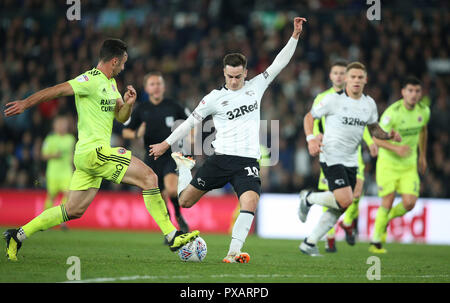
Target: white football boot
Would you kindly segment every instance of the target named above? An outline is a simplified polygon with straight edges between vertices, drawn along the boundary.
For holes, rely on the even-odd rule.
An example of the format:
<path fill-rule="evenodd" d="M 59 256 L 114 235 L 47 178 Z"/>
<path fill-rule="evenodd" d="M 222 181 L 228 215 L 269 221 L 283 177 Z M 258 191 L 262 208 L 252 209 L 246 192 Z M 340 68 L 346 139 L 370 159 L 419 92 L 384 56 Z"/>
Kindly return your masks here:
<path fill-rule="evenodd" d="M 173 152 L 171 155 L 172 159 L 173 158 L 177 165 L 177 168 L 181 166 L 182 165 L 188 168 L 188 169 L 192 169 L 195 165 L 196 162 L 195 161 L 193 158 L 184 156 L 179 152 Z"/>

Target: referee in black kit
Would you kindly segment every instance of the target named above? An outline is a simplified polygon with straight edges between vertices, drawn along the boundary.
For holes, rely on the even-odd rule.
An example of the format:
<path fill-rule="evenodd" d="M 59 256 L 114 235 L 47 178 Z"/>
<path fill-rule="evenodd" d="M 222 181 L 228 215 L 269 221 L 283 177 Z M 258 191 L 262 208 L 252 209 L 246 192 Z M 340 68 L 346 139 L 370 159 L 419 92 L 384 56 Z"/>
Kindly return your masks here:
<path fill-rule="evenodd" d="M 122 136 L 126 139 L 134 139 L 144 137 L 144 143 L 146 147 L 161 142 L 170 135 L 172 131 L 172 127 L 176 121 L 181 119 L 186 120 L 190 113 L 188 109 L 183 107 L 174 101 L 164 97 L 165 89 L 165 85 L 163 77 L 160 72 L 156 71 L 147 74 L 144 78 L 144 89 L 149 96 L 148 102 L 139 103 L 132 113 L 130 121 L 125 126 L 122 132 Z M 177 189 L 178 177 L 176 171 L 176 165 L 171 156 L 171 150 L 169 150 L 156 160 L 145 152 L 145 157 L 144 162 L 151 167 L 158 177 L 159 186 L 165 200 L 169 197 L 174 206 L 176 218 L 181 231 L 188 232 L 189 228 L 180 211 L 180 207 L 178 201 Z"/>

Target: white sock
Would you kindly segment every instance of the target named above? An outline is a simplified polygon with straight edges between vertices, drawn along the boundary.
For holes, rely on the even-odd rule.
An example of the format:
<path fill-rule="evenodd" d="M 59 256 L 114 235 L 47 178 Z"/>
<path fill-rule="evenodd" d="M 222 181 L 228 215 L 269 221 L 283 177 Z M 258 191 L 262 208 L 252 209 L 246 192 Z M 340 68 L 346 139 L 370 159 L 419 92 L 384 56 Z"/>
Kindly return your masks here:
<path fill-rule="evenodd" d="M 252 224 L 254 217 L 254 213 L 247 211 L 241 211 L 234 225 L 232 232 L 232 238 L 229 250 L 228 255 L 233 254 L 241 253 L 241 249 L 245 241 Z"/>
<path fill-rule="evenodd" d="M 175 228 L 174 230 L 165 236 L 168 242 L 172 241 L 173 237 L 174 237 L 177 230 Z"/>
<path fill-rule="evenodd" d="M 341 208 L 337 202 L 332 192 L 328 191 L 324 192 L 314 192 L 308 195 L 307 200 L 307 202 L 311 204 L 315 204 L 335 209 L 341 209 Z"/>
<path fill-rule="evenodd" d="M 316 245 L 317 243 L 322 237 L 326 235 L 329 230 L 336 224 L 339 218 L 345 210 L 328 209 L 327 211 L 323 213 L 319 221 L 312 231 L 311 235 L 307 237 L 306 241 L 307 243 Z"/>
<path fill-rule="evenodd" d="M 178 168 L 178 176 L 179 174 L 178 181 L 178 187 L 177 189 L 178 197 L 182 191 L 188 186 L 192 179 L 192 177 L 191 170 L 188 168 L 182 165 L 181 164 Z"/>

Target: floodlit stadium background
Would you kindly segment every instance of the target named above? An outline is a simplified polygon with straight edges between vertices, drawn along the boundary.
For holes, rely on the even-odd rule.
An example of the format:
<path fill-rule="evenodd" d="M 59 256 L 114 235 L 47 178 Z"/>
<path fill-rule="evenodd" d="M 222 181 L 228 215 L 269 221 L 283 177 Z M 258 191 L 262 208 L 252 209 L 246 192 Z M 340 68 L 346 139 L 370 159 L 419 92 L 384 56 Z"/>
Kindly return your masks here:
<path fill-rule="evenodd" d="M 368 67 L 369 82 L 364 91 L 376 100 L 380 116 L 388 105 L 400 98 L 400 82 L 406 75 L 415 75 L 423 81 L 424 101 L 431 105 L 428 146 L 428 171 L 422 179 L 421 196 L 432 205 L 427 198 L 450 199 L 450 153 L 449 128 L 450 104 L 449 100 L 450 68 L 449 50 L 450 40 L 450 14 L 448 1 L 386 1 L 381 4 L 381 20 L 368 20 L 366 0 L 256 1 L 215 0 L 207 1 L 82 1 L 80 20 L 68 21 L 66 1 L 28 1 L 0 0 L 0 101 L 2 105 L 10 101 L 24 98 L 40 89 L 71 79 L 96 65 L 99 47 L 104 38 L 117 37 L 129 44 L 129 58 L 125 69 L 116 80 L 120 89 L 131 83 L 138 90 L 138 102 L 146 102 L 147 97 L 142 87 L 143 77 L 148 71 L 159 70 L 164 74 L 167 89 L 166 96 L 173 98 L 192 110 L 209 91 L 223 84 L 222 58 L 228 52 L 243 52 L 248 58 L 249 78 L 265 70 L 292 34 L 292 18 L 299 15 L 308 19 L 293 59 L 266 91 L 262 101 L 261 114 L 263 120 L 279 120 L 279 162 L 263 173 L 263 193 L 293 194 L 304 188 L 316 186 L 319 173 L 318 160 L 308 155 L 302 124 L 304 114 L 308 111 L 316 94 L 330 87 L 328 79 L 329 63 L 338 58 L 362 62 Z M 42 208 L 45 185 L 45 163 L 39 159 L 42 139 L 50 132 L 52 119 L 58 114 L 68 115 L 72 122 L 72 132 L 76 135 L 76 112 L 73 98 L 61 98 L 40 105 L 15 118 L 0 117 L 0 225 L 21 224 L 35 216 Z M 82 220 L 90 220 L 90 211 L 96 227 L 117 228 L 130 228 L 124 220 L 134 216 L 129 197 L 138 194 L 137 190 L 125 185 L 117 185 L 104 181 L 101 189 L 121 192 L 112 198 L 104 191 L 95 201 Z M 230 186 L 213 193 L 186 212 L 187 219 L 208 230 L 198 218 L 216 213 L 210 205 L 224 205 L 215 231 L 227 232 L 231 214 L 236 204 Z M 366 170 L 365 193 L 376 204 L 375 161 L 364 147 Z M 140 141 L 122 140 L 120 123 L 114 123 L 112 145 L 128 147 L 141 159 L 146 151 Z M 100 212 L 102 200 L 117 206 L 103 209 L 109 213 Z M 264 210 L 267 199 L 261 199 L 260 211 Z M 141 228 L 154 229 L 151 222 Z M 196 159 L 200 165 L 204 157 L 200 156 Z M 261 214 L 258 225 L 265 222 Z M 21 215 L 13 221 L 16 211 Z M 418 217 L 423 206 L 419 203 Z M 414 214 L 404 220 L 412 221 Z M 427 217 L 430 222 L 437 219 Z"/>

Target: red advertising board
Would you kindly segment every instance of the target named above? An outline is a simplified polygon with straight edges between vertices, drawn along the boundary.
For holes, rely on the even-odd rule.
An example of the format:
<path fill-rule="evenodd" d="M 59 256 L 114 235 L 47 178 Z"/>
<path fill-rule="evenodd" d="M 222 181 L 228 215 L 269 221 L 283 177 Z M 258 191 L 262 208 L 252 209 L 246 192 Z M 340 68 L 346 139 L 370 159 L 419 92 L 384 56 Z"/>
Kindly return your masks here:
<path fill-rule="evenodd" d="M 78 228 L 140 230 L 150 230 L 159 231 L 158 227 L 146 208 L 141 194 L 136 192 L 116 192 L 100 191 L 82 217 L 68 222 L 68 226 L 72 228 Z M 197 229 L 203 232 L 228 233 L 230 228 L 233 212 L 237 205 L 238 201 L 235 195 L 213 196 L 206 195 L 190 209 L 183 208 L 181 211 L 189 225 L 191 230 Z M 0 194 L 0 225 L 20 226 L 26 223 L 42 212 L 45 199 L 45 191 L 20 191 L 2 190 Z M 175 218 L 172 204 L 168 203 L 168 209 L 172 218 Z M 173 219 L 174 225 L 177 226 L 176 220 Z"/>

